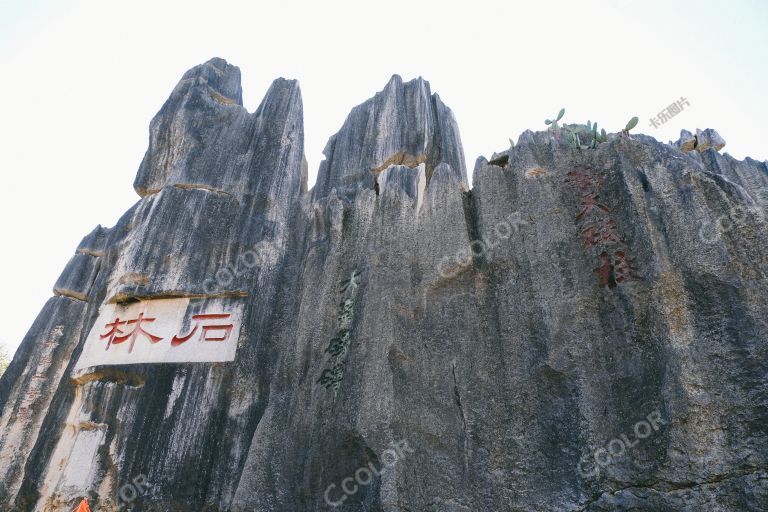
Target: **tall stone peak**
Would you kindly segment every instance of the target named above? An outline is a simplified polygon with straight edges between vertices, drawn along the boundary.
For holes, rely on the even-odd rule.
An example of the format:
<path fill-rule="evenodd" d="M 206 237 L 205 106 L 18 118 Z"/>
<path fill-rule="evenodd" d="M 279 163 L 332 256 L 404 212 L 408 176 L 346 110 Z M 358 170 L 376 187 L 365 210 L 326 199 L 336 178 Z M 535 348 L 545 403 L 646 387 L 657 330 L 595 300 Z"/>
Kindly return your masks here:
<path fill-rule="evenodd" d="M 152 195 L 169 186 L 206 189 L 238 197 L 261 194 L 264 199 L 281 191 L 296 195 L 302 182 L 307 180 L 301 165 L 304 158 L 303 141 L 303 109 L 300 89 L 297 81 L 279 78 L 274 81 L 256 111 L 250 115 L 242 106 L 242 93 L 239 68 L 221 59 L 213 59 L 186 72 L 150 125 L 149 147 L 139 169 L 134 186 L 140 196 Z M 275 160 L 286 161 L 285 175 L 270 165 Z"/>
<path fill-rule="evenodd" d="M 431 179 L 434 168 L 441 163 L 449 164 L 460 180 L 466 182 L 467 176 L 464 155 L 457 124 L 452 112 L 441 100 L 437 94 L 432 94 L 429 82 L 420 77 L 404 83 L 400 75 L 393 75 L 384 88 L 372 98 L 353 108 L 339 132 L 331 137 L 324 151 L 325 159 L 321 164 L 313 194 L 314 199 L 326 197 L 335 188 L 339 193 L 348 194 L 362 188 L 374 190 L 378 174 L 393 165 L 407 166 L 414 169 L 424 163 L 427 182 Z"/>
<path fill-rule="evenodd" d="M 0 382 L 0 512 L 71 510 L 86 496 L 95 510 L 242 512 L 398 511 L 768 511 L 768 396 L 765 392 L 768 369 L 768 166 L 717 152 L 725 141 L 712 129 L 684 133 L 677 143 L 663 144 L 646 135 L 612 134 L 588 149 L 572 147 L 564 130 L 525 131 L 513 146 L 477 159 L 470 191 L 454 118 L 422 78 L 406 82 L 395 75 L 375 97 L 354 108 L 340 131 L 331 138 L 314 192 L 307 194 L 300 91 L 295 81 L 277 79 L 252 115 L 240 106 L 240 71 L 218 58 L 187 72 L 151 124 L 149 147 L 135 183 L 141 199 L 111 228 L 97 227 L 83 238 Z"/>
<path fill-rule="evenodd" d="M 185 73 L 174 91 L 184 94 L 191 88 L 208 88 L 209 93 L 217 100 L 224 103 L 233 103 L 242 106 L 242 98 L 241 75 L 239 68 L 220 58 L 213 58 L 205 63 L 192 68 Z"/>

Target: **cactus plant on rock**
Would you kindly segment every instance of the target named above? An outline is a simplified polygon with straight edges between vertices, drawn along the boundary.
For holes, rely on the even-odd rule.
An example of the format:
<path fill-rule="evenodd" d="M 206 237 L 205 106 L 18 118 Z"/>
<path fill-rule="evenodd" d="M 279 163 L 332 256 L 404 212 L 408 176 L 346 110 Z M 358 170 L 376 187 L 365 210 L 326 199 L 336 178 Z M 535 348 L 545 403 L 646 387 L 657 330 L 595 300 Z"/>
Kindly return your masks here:
<path fill-rule="evenodd" d="M 554 119 L 555 120 L 546 119 L 544 124 L 548 125 L 550 130 L 557 130 L 559 127 L 557 123 L 564 116 L 565 110 L 566 109 L 562 108 L 561 109 L 558 114 Z"/>
<path fill-rule="evenodd" d="M 637 126 L 639 120 L 637 116 L 633 116 L 622 131 L 622 133 L 625 137 L 629 135 L 629 131 L 636 126 Z"/>

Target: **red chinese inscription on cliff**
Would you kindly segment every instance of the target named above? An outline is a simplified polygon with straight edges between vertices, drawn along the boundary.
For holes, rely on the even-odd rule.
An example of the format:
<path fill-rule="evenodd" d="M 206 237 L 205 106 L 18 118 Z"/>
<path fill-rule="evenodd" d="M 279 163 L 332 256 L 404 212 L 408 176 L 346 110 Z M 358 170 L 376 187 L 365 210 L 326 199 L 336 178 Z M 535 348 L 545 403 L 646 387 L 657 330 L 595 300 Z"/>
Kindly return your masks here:
<path fill-rule="evenodd" d="M 226 362 L 235 360 L 243 319 L 244 302 L 238 298 L 192 298 L 181 297 L 131 301 L 127 303 L 104 303 L 100 309 L 98 319 L 93 325 L 85 341 L 83 351 L 75 366 L 76 370 L 103 365 L 121 365 L 151 363 L 193 363 Z"/>
<path fill-rule="evenodd" d="M 231 333 L 234 326 L 232 323 L 221 323 L 215 324 L 211 322 L 214 320 L 219 320 L 223 321 L 229 318 L 230 314 L 199 314 L 191 317 L 195 322 L 193 329 L 184 337 L 174 336 L 171 342 L 171 346 L 177 346 L 190 340 L 200 328 L 201 331 L 200 338 L 203 341 L 226 341 Z M 210 333 L 217 333 L 215 336 Z"/>
<path fill-rule="evenodd" d="M 166 338 L 151 333 L 142 326 L 155 322 L 158 318 L 149 318 L 140 313 L 137 318 L 129 320 L 122 320 L 118 317 L 104 326 L 105 333 L 100 335 L 101 340 L 107 339 L 106 350 L 113 344 L 118 344 L 130 341 L 128 352 L 131 353 L 138 338 L 144 338 L 152 344 L 158 343 Z M 216 313 L 214 314 L 198 314 L 191 317 L 193 321 L 193 327 L 185 336 L 178 333 L 172 336 L 170 342 L 171 346 L 178 346 L 192 339 L 199 330 L 200 334 L 199 341 L 219 342 L 226 341 L 232 333 L 235 324 L 223 322 L 232 316 L 226 313 Z M 132 327 L 131 331 L 126 334 L 126 330 Z"/>
<path fill-rule="evenodd" d="M 615 220 L 611 215 L 611 209 L 599 196 L 605 180 L 604 174 L 587 166 L 578 166 L 567 174 L 565 183 L 578 188 L 580 195 L 580 208 L 575 217 L 576 222 L 580 225 L 584 248 L 594 252 L 598 266 L 591 271 L 597 276 L 599 286 L 611 288 L 640 279 L 632 262 L 628 248 Z"/>

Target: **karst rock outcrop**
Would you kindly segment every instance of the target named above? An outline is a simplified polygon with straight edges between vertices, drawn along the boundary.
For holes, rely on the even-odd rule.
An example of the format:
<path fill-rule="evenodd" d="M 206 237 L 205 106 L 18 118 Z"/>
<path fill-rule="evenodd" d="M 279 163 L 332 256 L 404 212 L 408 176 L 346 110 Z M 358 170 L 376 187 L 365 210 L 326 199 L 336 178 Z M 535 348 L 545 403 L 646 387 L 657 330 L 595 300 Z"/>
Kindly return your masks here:
<path fill-rule="evenodd" d="M 243 109 L 239 69 L 220 58 L 188 70 L 150 125 L 149 146 L 133 185 L 141 199 L 111 228 L 98 227 L 83 239 L 0 382 L 0 511 L 70 511 L 85 496 L 95 511 L 377 511 L 388 512 L 765 511 L 768 501 L 768 166 L 750 158 L 740 161 L 717 151 L 725 143 L 715 130 L 683 133 L 679 142 L 667 145 L 642 134 L 616 134 L 593 149 L 574 149 L 561 131 L 524 132 L 513 147 L 476 161 L 470 186 L 456 119 L 426 81 L 393 77 L 381 92 L 354 109 L 326 147 L 315 186 L 308 190 L 301 93 L 295 80 L 275 79 L 255 113 Z"/>

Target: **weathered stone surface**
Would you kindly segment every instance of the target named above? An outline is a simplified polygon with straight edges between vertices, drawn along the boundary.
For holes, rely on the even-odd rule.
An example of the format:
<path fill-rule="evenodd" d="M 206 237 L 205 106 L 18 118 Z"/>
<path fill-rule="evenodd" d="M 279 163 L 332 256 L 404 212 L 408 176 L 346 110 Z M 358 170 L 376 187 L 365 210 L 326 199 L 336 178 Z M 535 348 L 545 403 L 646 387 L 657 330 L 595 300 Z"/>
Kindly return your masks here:
<path fill-rule="evenodd" d="M 156 193 L 166 186 L 206 189 L 240 199 L 248 195 L 268 209 L 273 201 L 284 207 L 278 200 L 282 187 L 293 189 L 294 184 L 283 184 L 286 179 L 299 183 L 303 175 L 282 175 L 274 163 L 283 161 L 287 167 L 301 166 L 303 156 L 303 124 L 300 92 L 296 80 L 276 79 L 255 114 L 250 114 L 243 108 L 239 69 L 220 59 L 213 59 L 187 72 L 151 123 L 149 147 L 139 170 L 134 186 L 140 196 Z"/>
<path fill-rule="evenodd" d="M 65 297 L 50 298 L 17 351 L 11 364 L 0 380 L 0 469 L 0 510 L 11 510 L 15 500 L 16 510 L 33 510 L 35 502 L 35 484 L 44 472 L 47 464 L 47 451 L 65 426 L 63 420 L 66 416 L 71 397 L 68 392 L 67 370 L 73 365 L 76 349 L 89 308 L 86 302 Z"/>
<path fill-rule="evenodd" d="M 695 507 L 699 510 L 705 510 L 709 512 L 750 511 L 763 509 L 768 499 L 764 482 L 768 476 L 765 471 L 759 470 L 754 472 L 720 475 L 716 481 L 691 482 L 680 488 L 673 488 L 663 485 L 644 487 L 632 487 L 601 495 L 587 509 L 594 512 L 611 512 L 617 510 L 637 510 L 674 511 L 691 509 L 692 503 L 696 503 Z"/>
<path fill-rule="evenodd" d="M 78 252 L 71 259 L 54 286 L 54 294 L 66 296 L 83 301 L 87 301 L 89 292 L 98 272 L 99 266 L 99 258 L 86 253 Z"/>
<path fill-rule="evenodd" d="M 708 128 L 704 130 L 696 129 L 695 135 L 686 130 L 681 130 L 680 139 L 672 144 L 682 151 L 691 151 L 695 150 L 702 153 L 709 149 L 713 149 L 718 152 L 726 145 L 725 141 L 716 130 Z"/>
<path fill-rule="evenodd" d="M 768 162 L 760 162 L 748 157 L 741 161 L 734 158 L 727 153 L 722 154 L 712 151 L 700 154 L 701 162 L 709 172 L 723 180 L 725 185 L 735 187 L 744 202 L 744 208 L 750 210 L 760 207 L 765 211 L 768 207 Z"/>
<path fill-rule="evenodd" d="M 110 230 L 99 225 L 93 231 L 85 236 L 78 247 L 77 252 L 90 255 L 95 257 L 99 257 L 103 256 Z"/>
<path fill-rule="evenodd" d="M 739 390 L 757 383 L 765 368 L 745 370 L 740 364 L 755 365 L 734 355 L 738 352 L 754 353 L 764 342 L 763 329 L 764 307 L 750 299 L 763 285 L 765 226 L 760 210 L 744 220 L 744 230 L 719 232 L 718 239 L 703 241 L 701 220 L 709 221 L 743 203 L 741 196 L 690 159 L 679 164 L 679 153 L 646 141 L 616 140 L 592 152 L 551 152 L 551 148 L 518 147 L 503 172 L 493 167 L 475 174 L 473 196 L 478 198 L 478 230 L 483 239 L 493 240 L 492 229 L 513 204 L 523 222 L 512 244 L 503 244 L 484 259 L 487 272 L 495 277 L 494 309 L 498 310 L 499 339 L 512 339 L 508 355 L 495 356 L 511 369 L 501 393 L 508 409 L 518 411 L 511 423 L 481 434 L 493 422 L 478 422 L 477 436 L 490 446 L 510 428 L 517 432 L 514 442 L 502 449 L 535 489 L 549 498 L 525 504 L 532 509 L 545 509 L 554 501 L 566 508 L 572 494 L 598 494 L 634 483 L 664 481 L 673 487 L 764 467 L 765 447 L 738 435 L 725 441 L 720 432 L 747 430 L 765 420 L 761 404 Z M 633 431 L 634 424 L 657 409 L 669 424 L 595 476 L 595 463 L 584 466 L 585 479 L 573 471 L 582 457 Z M 637 281 L 617 283 L 615 251 L 624 251 L 636 267 Z M 604 288 L 600 288 L 600 254 L 607 249 L 612 259 Z M 736 387 L 722 386 L 722 372 L 715 376 L 706 368 L 714 359 L 733 363 L 719 368 Z M 550 171 L 534 180 L 524 178 L 533 165 Z M 755 464 L 738 464 L 737 452 L 761 460 Z M 687 506 L 704 507 L 695 492 Z M 511 480 L 503 485 L 518 489 L 521 484 Z M 591 226 L 606 227 L 605 232 L 590 230 Z M 536 410 L 525 411 L 527 404 L 537 404 Z M 477 355 L 489 352 L 478 347 Z M 473 366 L 488 367 L 490 361 Z M 617 505 L 612 510 L 630 510 Z M 557 482 L 548 492 L 549 482 Z"/>
<path fill-rule="evenodd" d="M 680 134 L 680 138 L 674 144 L 682 151 L 693 151 L 696 147 L 696 137 L 692 133 L 688 131 L 683 129 Z"/>
<path fill-rule="evenodd" d="M 199 510 L 202 502 L 228 502 L 238 479 L 231 469 L 239 467 L 267 398 L 272 365 L 271 319 L 277 298 L 281 263 L 301 194 L 306 188 L 301 99 L 295 81 L 276 80 L 256 113 L 249 115 L 241 108 L 210 101 L 212 93 L 205 84 L 222 96 L 239 99 L 239 82 L 225 76 L 237 76 L 236 69 L 216 60 L 188 72 L 153 122 L 150 147 L 137 177 L 137 189 L 143 197 L 111 230 L 97 229 L 82 241 L 76 261 L 101 260 L 88 299 L 88 323 L 75 343 L 84 341 L 103 302 L 170 297 L 212 298 L 239 297 L 246 305 L 236 363 L 204 363 L 97 367 L 71 374 L 72 380 L 63 385 L 64 401 L 55 402 L 56 417 L 49 412 L 50 434 L 24 450 L 24 456 L 36 456 L 34 474 L 0 494 L 0 503 L 15 504 L 20 510 L 74 508 L 77 498 L 90 493 L 97 510 L 110 510 L 119 505 L 119 490 L 138 476 L 154 481 L 152 502 L 180 510 Z M 11 368 L 0 382 L 10 399 L 20 400 L 24 389 L 12 387 L 18 372 Z M 81 279 L 75 263 L 63 274 L 60 284 Z M 28 368 L 22 360 L 23 345 L 13 365 Z M 67 365 L 76 361 L 78 352 L 61 360 Z"/>
<path fill-rule="evenodd" d="M 696 129 L 696 148 L 699 152 L 703 152 L 711 148 L 717 151 L 721 150 L 726 144 L 724 139 L 713 129 L 709 128 L 704 130 Z"/>
<path fill-rule="evenodd" d="M 431 94 L 429 83 L 420 78 L 404 83 L 399 75 L 394 75 L 383 90 L 373 98 L 354 108 L 339 132 L 330 139 L 324 151 L 326 159 L 321 164 L 316 184 L 313 190 L 313 199 L 317 200 L 328 196 L 334 187 L 341 194 L 353 194 L 361 188 L 374 189 L 375 175 L 392 165 L 403 165 L 413 168 L 424 162 L 427 180 L 431 179 L 433 169 L 441 162 L 447 163 L 462 181 L 466 181 L 466 171 L 463 151 L 456 122 L 450 109 L 444 105 L 437 94 Z"/>
<path fill-rule="evenodd" d="M 53 291 L 55 295 L 64 296 L 83 301 L 87 301 L 99 271 L 110 231 L 99 225 L 81 241 L 74 256 L 70 260 L 55 284 Z"/>
<path fill-rule="evenodd" d="M 77 256 L 98 261 L 95 278 L 72 263 L 61 279 L 88 301 L 53 297 L 0 381 L 2 435 L 0 510 L 66 510 L 87 494 L 97 510 L 125 509 L 119 492 L 137 479 L 148 484 L 129 505 L 134 511 L 563 511 L 768 510 L 767 362 L 768 172 L 765 163 L 661 143 L 645 135 L 614 136 L 590 150 L 573 150 L 564 132 L 523 132 L 515 146 L 477 160 L 470 191 L 454 118 L 422 79 L 405 83 L 395 76 L 379 95 L 356 108 L 329 143 L 315 190 L 307 192 L 300 96 L 293 82 L 277 81 L 255 115 L 240 108 L 239 71 L 217 59 L 189 71 L 152 124 L 151 144 L 136 181 L 141 200 L 110 230 L 99 228 L 82 242 Z M 71 371 L 103 302 L 157 299 L 161 297 L 226 298 L 244 304 L 242 329 L 234 362 L 102 366 Z M 39 361 L 38 345 L 62 325 L 52 368 Z M 18 411 L 39 372 L 45 383 L 26 420 Z"/>
<path fill-rule="evenodd" d="M 410 198 L 423 200 L 424 191 L 426 186 L 425 164 L 420 164 L 415 169 L 407 166 L 391 166 L 379 173 L 377 177 L 377 183 L 379 187 L 379 192 L 387 193 L 390 189 L 395 188 L 407 194 Z"/>

